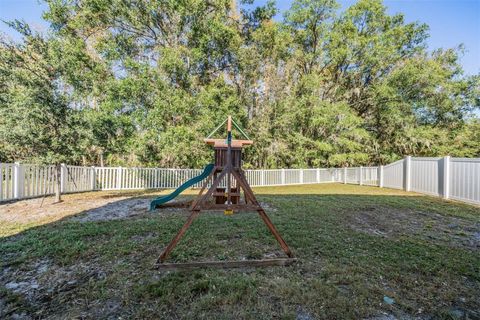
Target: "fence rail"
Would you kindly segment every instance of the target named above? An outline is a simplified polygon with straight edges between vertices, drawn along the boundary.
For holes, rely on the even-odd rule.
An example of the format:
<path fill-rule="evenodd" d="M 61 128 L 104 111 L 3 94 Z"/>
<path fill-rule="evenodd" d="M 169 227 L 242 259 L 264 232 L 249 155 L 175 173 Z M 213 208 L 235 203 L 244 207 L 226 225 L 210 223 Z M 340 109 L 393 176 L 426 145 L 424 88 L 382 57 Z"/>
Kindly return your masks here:
<path fill-rule="evenodd" d="M 297 169 L 245 170 L 247 179 L 252 186 L 273 186 L 338 182 L 343 183 L 384 187 L 412 191 L 480 205 L 480 158 L 427 158 L 408 157 L 385 166 L 371 167 Z M 198 169 L 100 167 L 89 167 L 62 165 L 60 173 L 60 193 L 68 193 L 99 190 L 119 190 L 175 188 L 191 178 L 200 174 L 202 170 Z M 44 166 L 15 163 L 0 163 L 0 201 L 15 200 L 54 194 L 57 186 L 55 165 Z M 201 187 L 199 183 L 193 187 Z"/>

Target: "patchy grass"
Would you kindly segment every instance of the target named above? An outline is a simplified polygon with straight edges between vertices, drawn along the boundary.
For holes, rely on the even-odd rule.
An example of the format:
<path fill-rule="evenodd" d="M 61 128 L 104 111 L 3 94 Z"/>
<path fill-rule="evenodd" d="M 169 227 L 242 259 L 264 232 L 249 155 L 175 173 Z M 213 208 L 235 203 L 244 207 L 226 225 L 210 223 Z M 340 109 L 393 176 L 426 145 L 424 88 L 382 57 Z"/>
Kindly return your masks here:
<path fill-rule="evenodd" d="M 436 318 L 443 319 L 467 317 L 480 318 L 480 208 L 394 190 L 336 184 L 326 184 L 254 189 L 267 212 L 300 261 L 292 266 L 259 269 L 213 270 L 207 269 L 184 272 L 160 272 L 154 269 L 154 261 L 186 219 L 188 212 L 182 209 L 162 209 L 152 213 L 146 211 L 148 201 L 157 193 L 133 193 L 104 192 L 67 195 L 63 203 L 54 205 L 48 198 L 40 208 L 40 198 L 0 206 L 0 250 L 2 271 L 0 275 L 0 318 L 117 318 L 163 318 L 230 319 L 235 318 L 264 319 L 349 319 Z M 205 212 L 197 219 L 172 254 L 170 261 L 192 261 L 260 258 L 282 256 L 281 249 L 255 213 L 243 213 L 228 217 L 215 213 Z M 190 191 L 183 199 L 191 198 L 195 191 Z"/>

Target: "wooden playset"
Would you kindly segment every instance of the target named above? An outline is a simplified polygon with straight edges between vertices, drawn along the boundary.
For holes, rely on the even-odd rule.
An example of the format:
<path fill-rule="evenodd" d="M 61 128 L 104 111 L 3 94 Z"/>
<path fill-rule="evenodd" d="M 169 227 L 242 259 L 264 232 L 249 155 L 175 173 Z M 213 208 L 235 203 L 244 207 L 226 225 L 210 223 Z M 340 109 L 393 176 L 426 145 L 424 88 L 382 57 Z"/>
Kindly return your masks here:
<path fill-rule="evenodd" d="M 291 251 L 256 198 L 246 179 L 242 166 L 242 147 L 254 144 L 230 116 L 220 125 L 204 140 L 207 144 L 212 145 L 215 153 L 214 165 L 206 168 L 203 174 L 206 178 L 198 195 L 189 208 L 191 213 L 185 223 L 161 254 L 157 261 L 160 268 L 168 268 L 222 267 L 266 266 L 273 265 L 287 265 L 295 261 Z M 276 239 L 287 256 L 286 258 L 255 260 L 194 262 L 184 263 L 165 263 L 166 259 L 198 215 L 204 210 L 213 211 L 223 211 L 225 216 L 244 211 L 256 211 Z M 227 127 L 227 139 L 210 138 L 226 123 Z M 243 136 L 246 140 L 232 140 L 232 124 Z"/>

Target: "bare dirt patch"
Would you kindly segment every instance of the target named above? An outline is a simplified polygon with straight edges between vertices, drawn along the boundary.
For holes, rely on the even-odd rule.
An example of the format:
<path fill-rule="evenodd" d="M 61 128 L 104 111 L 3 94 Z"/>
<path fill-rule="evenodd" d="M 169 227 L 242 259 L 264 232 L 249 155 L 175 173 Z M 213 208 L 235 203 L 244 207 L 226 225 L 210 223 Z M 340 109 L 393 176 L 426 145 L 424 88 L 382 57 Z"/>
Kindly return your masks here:
<path fill-rule="evenodd" d="M 71 216 L 73 220 L 82 222 L 112 220 L 126 218 L 144 214 L 148 212 L 150 202 L 158 195 L 158 192 L 146 195 L 140 192 L 123 193 L 113 192 L 92 192 L 88 193 L 65 195 L 63 202 L 57 203 L 53 203 L 53 197 L 29 199 L 0 205 L 0 222 L 28 224 L 28 223 L 47 222 L 52 222 Z M 154 212 L 158 214 L 164 212 L 175 211 L 182 209 L 180 206 L 163 208 Z"/>
<path fill-rule="evenodd" d="M 21 266 L 21 268 L 11 267 L 4 268 L 0 274 L 0 282 L 9 293 L 7 297 L 0 298 L 0 305 L 4 305 L 0 313 L 0 317 L 10 317 L 13 319 L 31 319 L 17 310 L 21 306 L 23 310 L 35 309 L 38 317 L 42 318 L 42 314 L 50 314 L 63 307 L 62 304 L 71 301 L 73 292 L 89 281 L 99 281 L 105 279 L 107 272 L 94 261 L 81 262 L 68 266 L 61 266 L 54 263 L 48 259 L 42 259 Z M 57 302 L 63 302 L 52 305 L 48 303 L 54 297 Z M 11 300 L 16 301 L 13 305 Z"/>
<path fill-rule="evenodd" d="M 105 221 L 129 218 L 145 214 L 160 214 L 164 213 L 184 211 L 183 202 L 174 201 L 167 207 L 159 208 L 151 212 L 149 210 L 150 203 L 154 197 L 149 197 L 125 198 L 116 198 L 115 201 L 109 202 L 96 208 L 84 211 L 82 214 L 72 218 L 73 221 L 85 222 L 94 221 Z M 176 203 L 182 204 L 177 207 Z"/>
<path fill-rule="evenodd" d="M 431 241 L 444 243 L 450 246 L 474 249 L 480 248 L 480 223 L 457 217 L 442 215 L 435 212 L 428 212 L 402 208 L 384 207 L 367 207 L 349 214 L 347 224 L 354 230 L 382 237 L 400 237 L 403 235 L 413 235 Z"/>
<path fill-rule="evenodd" d="M 0 205 L 0 221 L 26 223 L 47 220 L 55 220 L 107 205 L 121 200 L 128 199 L 128 196 L 116 194 L 111 194 L 107 197 L 101 193 L 83 193 L 85 194 L 68 195 L 64 196 L 64 201 L 59 203 L 53 203 L 53 197 L 29 199 Z"/>
<path fill-rule="evenodd" d="M 72 218 L 72 220 L 81 222 L 94 221 L 98 221 L 113 220 L 131 217 L 146 213 L 147 213 L 149 204 L 150 204 L 151 200 L 150 198 L 121 198 L 123 199 L 118 199 L 114 202 L 110 202 L 97 208 L 94 208 L 84 212 L 79 216 Z"/>

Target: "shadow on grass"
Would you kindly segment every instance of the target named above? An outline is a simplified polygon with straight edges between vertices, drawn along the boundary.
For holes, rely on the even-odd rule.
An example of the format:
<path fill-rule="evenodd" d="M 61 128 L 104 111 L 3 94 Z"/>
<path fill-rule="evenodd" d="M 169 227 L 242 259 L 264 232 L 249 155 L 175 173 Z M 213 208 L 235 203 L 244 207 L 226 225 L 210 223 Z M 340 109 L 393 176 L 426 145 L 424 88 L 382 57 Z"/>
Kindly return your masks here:
<path fill-rule="evenodd" d="M 47 224 L 33 227 L 18 234 L 0 239 L 0 253 L 2 257 L 0 304 L 4 317 L 24 313 L 38 317 L 75 317 L 85 315 L 102 318 L 124 316 L 135 318 L 151 318 L 163 314 L 165 318 L 268 318 L 276 317 L 345 318 L 371 317 L 384 312 L 400 317 L 407 315 L 446 317 L 457 311 L 470 316 L 478 316 L 480 288 L 480 255 L 479 250 L 480 226 L 479 209 L 467 205 L 452 203 L 429 197 L 405 195 L 321 194 L 269 194 L 259 189 L 258 198 L 275 225 L 300 261 L 293 266 L 284 268 L 225 270 L 199 270 L 188 272 L 160 273 L 153 268 L 156 258 L 185 221 L 188 211 L 176 208 L 147 212 L 150 199 L 143 196 L 119 200 Z M 194 223 L 172 254 L 170 261 L 232 260 L 282 256 L 281 250 L 256 213 L 240 213 L 228 218 L 221 213 L 204 212 Z M 393 305 L 383 301 L 384 295 L 394 299 Z"/>

